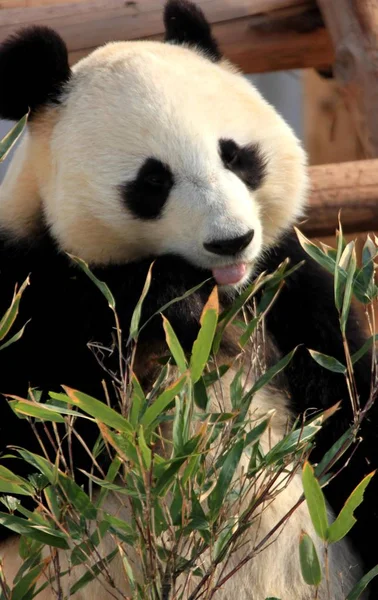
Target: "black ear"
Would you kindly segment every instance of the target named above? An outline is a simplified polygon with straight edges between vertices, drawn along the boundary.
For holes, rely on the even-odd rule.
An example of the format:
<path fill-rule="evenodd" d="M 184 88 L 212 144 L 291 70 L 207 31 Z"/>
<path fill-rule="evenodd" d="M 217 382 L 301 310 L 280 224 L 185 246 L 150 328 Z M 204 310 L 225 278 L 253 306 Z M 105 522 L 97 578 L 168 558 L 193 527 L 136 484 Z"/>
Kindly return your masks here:
<path fill-rule="evenodd" d="M 187 0 L 168 0 L 164 13 L 164 22 L 166 31 L 165 36 L 165 41 L 177 44 L 183 44 L 195 47 L 201 50 L 214 62 L 221 60 L 222 56 L 219 49 L 216 41 L 212 35 L 210 25 L 206 19 L 201 9 L 191 2 Z"/>
<path fill-rule="evenodd" d="M 40 107 L 49 102 L 57 102 L 64 85 L 69 80 L 71 72 L 69 66 L 67 49 L 65 43 L 57 33 L 48 27 L 35 26 L 23 29 L 3 42 L 0 46 L 0 117 L 5 119 L 18 120 L 30 110 L 31 115 Z"/>

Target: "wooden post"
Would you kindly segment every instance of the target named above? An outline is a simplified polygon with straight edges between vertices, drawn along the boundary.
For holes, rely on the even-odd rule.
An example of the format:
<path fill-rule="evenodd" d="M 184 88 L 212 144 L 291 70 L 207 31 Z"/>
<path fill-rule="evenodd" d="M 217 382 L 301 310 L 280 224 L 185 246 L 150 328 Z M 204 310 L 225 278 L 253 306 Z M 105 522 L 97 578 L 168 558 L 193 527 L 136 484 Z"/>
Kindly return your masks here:
<path fill-rule="evenodd" d="M 345 99 L 355 123 L 365 157 L 378 157 L 378 5 L 377 0 L 318 0 L 318 4 L 321 10 L 326 25 L 331 35 L 335 51 L 334 73 L 341 84 Z"/>
<path fill-rule="evenodd" d="M 314 166 L 309 168 L 311 187 L 310 200 L 306 219 L 299 225 L 300 229 L 310 236 L 319 236 L 334 235 L 338 222 L 338 214 L 341 209 L 341 220 L 344 232 L 354 233 L 378 230 L 378 159 Z"/>
<path fill-rule="evenodd" d="M 334 58 L 330 37 L 325 28 L 314 0 L 196 0 L 213 26 L 214 33 L 225 56 L 247 73 L 314 67 L 321 68 L 331 64 Z M 70 62 L 74 63 L 96 47 L 109 41 L 141 39 L 161 39 L 163 32 L 162 10 L 166 0 L 0 0 L 0 42 L 16 30 L 27 25 L 40 24 L 49 26 L 57 30 L 66 41 L 70 54 Z"/>

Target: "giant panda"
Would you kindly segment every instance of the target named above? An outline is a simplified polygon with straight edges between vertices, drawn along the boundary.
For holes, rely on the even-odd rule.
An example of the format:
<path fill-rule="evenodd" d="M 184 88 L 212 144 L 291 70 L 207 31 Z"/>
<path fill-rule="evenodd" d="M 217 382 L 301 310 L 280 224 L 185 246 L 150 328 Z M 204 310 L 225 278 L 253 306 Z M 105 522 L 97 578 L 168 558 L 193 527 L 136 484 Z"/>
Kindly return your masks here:
<path fill-rule="evenodd" d="M 316 462 L 349 425 L 352 418 L 344 377 L 321 368 L 310 358 L 307 347 L 342 359 L 343 351 L 333 296 L 333 280 L 304 255 L 291 229 L 305 213 L 307 194 L 306 156 L 292 130 L 233 65 L 223 58 L 202 11 L 188 0 L 169 0 L 164 9 L 165 41 L 114 42 L 103 45 L 70 69 L 65 44 L 57 33 L 45 27 L 28 27 L 6 40 L 0 48 L 0 118 L 16 120 L 29 113 L 27 129 L 0 188 L 0 315 L 7 309 L 15 285 L 30 275 L 30 284 L 20 305 L 20 322 L 30 320 L 21 339 L 1 353 L 0 392 L 25 397 L 30 386 L 46 393 L 64 384 L 105 401 L 103 380 L 111 391 L 118 364 L 113 355 L 99 356 L 88 347 L 89 341 L 111 346 L 112 314 L 90 280 L 71 262 L 70 253 L 86 260 L 96 277 L 106 282 L 115 297 L 122 330 L 126 332 L 153 259 L 152 283 L 142 309 L 145 320 L 172 299 L 206 280 L 195 293 L 168 308 L 165 313 L 187 352 L 198 332 L 200 313 L 215 283 L 224 307 L 257 273 L 273 271 L 288 256 L 294 265 L 305 259 L 305 264 L 290 276 L 266 320 L 266 340 L 276 358 L 300 345 L 282 380 L 257 395 L 254 406 L 263 414 L 273 407 L 276 412 L 265 447 L 283 437 L 288 423 L 309 409 L 324 409 L 341 400 L 341 408 L 319 434 L 312 458 Z M 271 545 L 243 568 L 216 594 L 216 598 L 311 600 L 315 591 L 303 582 L 299 567 L 298 540 L 302 528 L 314 534 L 306 506 L 302 504 Z M 318 591 L 317 600 L 342 600 L 362 574 L 378 562 L 378 554 L 366 538 L 377 539 L 377 485 L 373 479 L 348 540 L 330 548 L 330 593 L 324 585 Z M 362 431 L 362 440 L 345 470 L 325 488 L 330 511 L 338 512 L 351 491 L 377 463 L 376 409 L 372 409 Z M 167 354 L 160 316 L 152 319 L 139 340 L 138 376 L 146 390 L 154 378 L 157 359 Z M 0 453 L 8 455 L 8 445 L 40 450 L 27 422 L 16 418 L 4 398 L 0 404 Z M 265 512 L 256 535 L 264 536 L 295 503 L 302 493 L 300 473 Z M 10 581 L 19 568 L 18 539 L 2 528 L 0 552 L 3 571 Z M 366 402 L 370 392 L 370 358 L 368 354 L 354 366 L 361 403 Z M 354 314 L 347 329 L 352 352 L 364 343 L 364 334 Z M 114 598 L 113 592 L 92 581 L 77 597 Z M 73 446 L 75 466 L 85 465 L 85 453 L 79 443 Z M 23 464 L 3 457 L 0 462 L 26 475 Z M 230 340 L 221 350 L 231 360 L 237 350 Z M 86 426 L 82 433 L 89 446 L 98 434 Z M 115 560 L 113 576 L 122 588 L 121 566 Z M 49 588 L 37 596 L 41 600 L 53 597 Z M 222 379 L 227 410 L 227 377 Z M 324 551 L 318 542 L 318 551 L 324 563 Z"/>

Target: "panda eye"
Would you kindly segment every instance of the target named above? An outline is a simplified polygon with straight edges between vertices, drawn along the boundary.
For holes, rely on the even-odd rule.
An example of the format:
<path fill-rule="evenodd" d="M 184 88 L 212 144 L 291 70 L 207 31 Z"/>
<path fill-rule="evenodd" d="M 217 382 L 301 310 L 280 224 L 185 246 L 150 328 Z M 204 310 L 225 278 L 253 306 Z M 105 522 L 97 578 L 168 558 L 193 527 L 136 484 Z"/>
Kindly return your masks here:
<path fill-rule="evenodd" d="M 250 189 L 255 190 L 261 185 L 265 176 L 267 163 L 259 145 L 257 144 L 240 147 L 233 139 L 221 139 L 219 142 L 219 151 L 224 167 L 231 171 L 241 179 Z"/>
<path fill-rule="evenodd" d="M 155 219 L 161 217 L 164 206 L 168 199 L 171 190 L 174 184 L 174 178 L 169 166 L 154 158 L 150 157 L 142 165 L 133 181 L 129 181 L 119 187 L 124 202 L 130 211 L 137 217 L 141 219 Z"/>
<path fill-rule="evenodd" d="M 150 175 L 146 175 L 144 181 L 148 184 L 154 187 L 163 187 L 167 182 L 167 178 L 168 177 L 163 174 L 148 174 Z"/>
<path fill-rule="evenodd" d="M 240 155 L 240 147 L 232 140 L 221 140 L 220 145 L 220 152 L 222 160 L 225 166 L 229 167 L 233 165 L 237 162 L 238 158 Z"/>

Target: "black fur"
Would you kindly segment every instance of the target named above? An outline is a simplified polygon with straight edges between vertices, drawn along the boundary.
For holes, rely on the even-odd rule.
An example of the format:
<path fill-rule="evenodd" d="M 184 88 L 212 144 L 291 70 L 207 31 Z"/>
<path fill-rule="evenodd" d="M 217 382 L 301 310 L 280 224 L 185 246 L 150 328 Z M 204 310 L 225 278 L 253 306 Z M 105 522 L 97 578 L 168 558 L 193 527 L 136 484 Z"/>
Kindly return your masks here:
<path fill-rule="evenodd" d="M 124 183 L 121 187 L 121 191 L 124 201 L 127 206 L 135 216 L 141 219 L 154 219 L 159 217 L 164 206 L 168 198 L 174 183 L 174 179 L 169 166 L 154 158 L 148 158 L 144 163 L 140 169 L 134 181 Z"/>
<path fill-rule="evenodd" d="M 70 70 L 66 45 L 59 35 L 50 28 L 41 26 L 31 26 L 23 29 L 16 34 L 8 38 L 0 47 L 0 118 L 12 120 L 20 120 L 30 109 L 30 117 L 39 108 L 49 102 L 58 103 L 63 87 L 70 77 Z"/>
<path fill-rule="evenodd" d="M 257 189 L 262 183 L 265 175 L 266 167 L 266 161 L 258 145 L 257 144 L 242 147 L 238 146 L 234 140 L 230 139 L 221 139 L 219 142 L 219 150 L 224 166 L 235 174 L 252 190 Z"/>
<path fill-rule="evenodd" d="M 164 41 L 180 45 L 185 45 L 196 48 L 205 53 L 208 58 L 215 62 L 221 61 L 222 56 L 218 44 L 212 35 L 210 26 L 201 9 L 193 3 L 187 0 L 169 0 L 166 5 L 164 13 L 164 21 L 166 32 Z"/>

